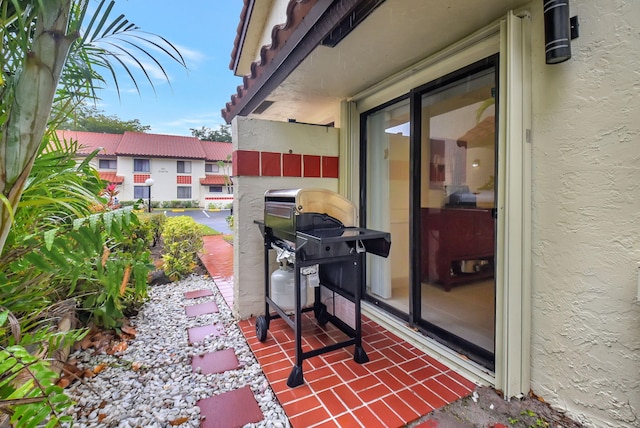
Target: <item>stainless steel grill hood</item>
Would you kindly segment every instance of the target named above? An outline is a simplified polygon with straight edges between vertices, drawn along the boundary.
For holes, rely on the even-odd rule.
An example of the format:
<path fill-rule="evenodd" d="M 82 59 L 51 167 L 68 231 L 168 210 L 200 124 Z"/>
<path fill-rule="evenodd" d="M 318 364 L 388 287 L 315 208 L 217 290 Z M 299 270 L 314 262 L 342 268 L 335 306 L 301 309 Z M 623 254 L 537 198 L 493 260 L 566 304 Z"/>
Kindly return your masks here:
<path fill-rule="evenodd" d="M 302 189 L 278 189 L 265 191 L 264 225 L 287 235 L 290 241 L 294 241 L 296 231 L 301 231 L 322 228 L 330 228 L 353 227 L 357 225 L 358 220 L 356 207 L 352 202 L 340 195 L 329 190 L 317 188 L 306 188 Z"/>

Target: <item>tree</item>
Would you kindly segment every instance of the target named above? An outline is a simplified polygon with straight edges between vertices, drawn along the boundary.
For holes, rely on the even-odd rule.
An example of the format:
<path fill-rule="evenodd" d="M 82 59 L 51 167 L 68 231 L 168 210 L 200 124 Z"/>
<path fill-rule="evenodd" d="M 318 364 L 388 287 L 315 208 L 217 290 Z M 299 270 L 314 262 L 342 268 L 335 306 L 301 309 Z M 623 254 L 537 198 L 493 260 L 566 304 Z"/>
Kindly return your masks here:
<path fill-rule="evenodd" d="M 152 128 L 148 125 L 142 125 L 139 119 L 134 119 L 126 121 L 121 120 L 117 115 L 106 116 L 102 111 L 93 106 L 89 106 L 85 104 L 77 106 L 74 111 L 58 128 L 78 131 L 96 132 L 103 133 L 122 134 L 127 131 L 144 133 Z"/>
<path fill-rule="evenodd" d="M 149 45 L 185 67 L 184 59 L 174 46 L 165 39 L 142 31 L 122 15 L 110 21 L 109 16 L 115 1 L 101 0 L 92 16 L 87 14 L 90 0 L 3 0 L 0 4 L 0 19 L 3 44 L 0 53 L 1 69 L 0 86 L 0 253 L 3 248 L 12 224 L 13 217 L 46 129 L 60 122 L 73 108 L 88 98 L 97 98 L 96 89 L 107 81 L 98 71 L 107 72 L 119 92 L 116 69 L 123 68 L 138 90 L 139 86 L 128 64 L 136 64 L 153 88 L 153 83 L 139 56 L 146 57 L 162 70 L 167 81 L 168 77 L 159 61 L 147 50 Z"/>
<path fill-rule="evenodd" d="M 219 125 L 219 129 L 216 130 L 202 126 L 200 129 L 190 128 L 190 130 L 193 136 L 201 140 L 207 141 L 222 142 L 226 142 L 231 143 L 232 139 L 229 125 Z"/>

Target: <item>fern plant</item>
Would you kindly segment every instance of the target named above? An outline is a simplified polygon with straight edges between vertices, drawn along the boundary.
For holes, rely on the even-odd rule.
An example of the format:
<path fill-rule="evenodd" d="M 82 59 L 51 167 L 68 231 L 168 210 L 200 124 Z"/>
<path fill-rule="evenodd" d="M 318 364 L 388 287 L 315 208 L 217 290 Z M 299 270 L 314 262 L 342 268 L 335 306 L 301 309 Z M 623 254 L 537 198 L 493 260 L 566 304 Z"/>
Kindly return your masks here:
<path fill-rule="evenodd" d="M 75 330 L 63 333 L 52 331 L 44 325 L 30 334 L 22 335 L 16 325 L 14 316 L 9 310 L 3 309 L 0 313 L 0 329 L 10 322 L 14 341 L 18 343 L 7 346 L 0 345 L 0 422 L 8 418 L 12 426 L 25 427 L 34 427 L 46 423 L 45 427 L 53 427 L 65 422 L 71 422 L 71 417 L 63 413 L 73 402 L 56 383 L 59 374 L 52 370 L 50 356 L 53 350 L 58 349 L 62 346 L 69 345 L 80 339 L 86 334 L 86 330 Z"/>

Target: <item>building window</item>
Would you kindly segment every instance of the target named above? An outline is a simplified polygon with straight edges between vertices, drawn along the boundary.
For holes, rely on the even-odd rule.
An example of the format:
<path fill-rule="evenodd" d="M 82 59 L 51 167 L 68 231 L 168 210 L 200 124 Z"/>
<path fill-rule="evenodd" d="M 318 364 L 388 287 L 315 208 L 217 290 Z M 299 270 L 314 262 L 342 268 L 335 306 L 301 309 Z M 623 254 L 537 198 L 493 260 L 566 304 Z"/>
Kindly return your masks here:
<path fill-rule="evenodd" d="M 219 165 L 215 164 L 214 164 L 209 163 L 205 164 L 205 172 L 210 173 L 215 173 L 219 172 Z"/>
<path fill-rule="evenodd" d="M 177 161 L 177 173 L 191 173 L 191 161 Z"/>
<path fill-rule="evenodd" d="M 117 169 L 117 161 L 114 159 L 100 159 L 99 162 L 99 169 Z"/>
<path fill-rule="evenodd" d="M 182 186 L 178 186 L 177 189 L 177 199 L 191 199 L 191 187 Z"/>
<path fill-rule="evenodd" d="M 149 190 L 150 190 L 149 186 L 134 186 L 134 199 L 148 199 L 149 197 Z"/>
<path fill-rule="evenodd" d="M 209 186 L 209 193 L 221 193 L 222 191 L 222 186 L 217 186 L 213 185 L 215 186 Z"/>
<path fill-rule="evenodd" d="M 134 159 L 134 172 L 150 172 L 150 163 L 149 159 Z"/>

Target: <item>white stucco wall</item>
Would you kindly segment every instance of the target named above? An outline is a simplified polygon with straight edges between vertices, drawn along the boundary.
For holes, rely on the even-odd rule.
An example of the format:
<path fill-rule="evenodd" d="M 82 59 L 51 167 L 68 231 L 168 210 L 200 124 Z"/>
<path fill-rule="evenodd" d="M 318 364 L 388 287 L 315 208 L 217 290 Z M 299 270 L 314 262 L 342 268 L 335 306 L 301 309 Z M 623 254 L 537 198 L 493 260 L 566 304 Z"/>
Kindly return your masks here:
<path fill-rule="evenodd" d="M 242 318 L 264 314 L 264 248 L 262 235 L 254 221 L 263 219 L 264 211 L 264 194 L 266 190 L 282 188 L 320 187 L 334 191 L 338 190 L 338 180 L 333 178 L 268 177 L 241 176 L 233 177 L 234 183 L 234 311 Z M 290 149 L 294 153 L 315 155 L 338 156 L 338 129 L 292 123 L 265 121 L 236 117 L 233 122 L 233 149 L 288 153 Z"/>
<path fill-rule="evenodd" d="M 133 183 L 133 174 L 149 174 L 154 181 L 151 191 L 151 196 L 152 202 L 171 201 L 178 200 L 177 195 L 177 186 L 191 186 L 191 198 L 183 200 L 202 201 L 201 193 L 208 189 L 200 185 L 200 178 L 205 176 L 205 160 L 166 158 L 150 158 L 150 173 L 133 172 L 135 158 L 131 157 L 119 156 L 117 160 L 117 174 L 126 178 L 120 188 L 120 192 L 119 197 L 121 201 L 134 200 L 134 186 L 145 185 L 141 183 Z M 187 161 L 191 161 L 191 174 L 177 174 L 177 160 Z M 191 184 L 177 184 L 176 175 L 192 175 Z"/>
<path fill-rule="evenodd" d="M 571 14 L 580 16 L 580 37 L 573 41 L 573 58 L 563 64 L 549 65 L 544 64 L 544 32 L 541 0 L 534 0 L 525 8 L 531 12 L 532 48 L 532 203 L 531 390 L 553 406 L 569 410 L 570 415 L 590 427 L 640 427 L 640 305 L 636 299 L 640 257 L 640 75 L 640 35 L 637 24 L 640 20 L 640 2 L 632 0 L 574 0 L 570 2 Z M 262 218 L 263 193 L 268 188 L 314 186 L 328 183 L 310 184 L 304 179 L 261 177 L 237 177 L 236 182 L 235 280 L 236 284 L 236 310 L 244 317 L 264 312 L 262 239 L 253 220 Z M 239 118 L 234 120 L 234 149 L 280 151 L 305 149 L 306 142 L 321 129 L 284 123 L 279 125 Z M 420 84 L 407 79 L 401 83 L 409 89 Z"/>
<path fill-rule="evenodd" d="M 545 65 L 542 1 L 532 2 L 533 130 L 533 285 L 531 378 L 533 391 L 552 404 L 566 409 L 590 426 L 640 427 L 640 306 L 636 300 L 638 269 L 640 258 L 640 62 L 640 2 L 628 0 L 588 1 L 571 1 L 571 14 L 580 16 L 580 36 L 572 42 L 572 59 L 559 65 Z"/>

